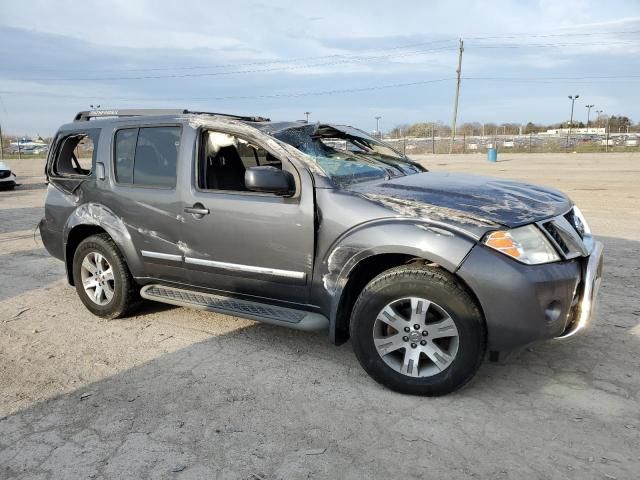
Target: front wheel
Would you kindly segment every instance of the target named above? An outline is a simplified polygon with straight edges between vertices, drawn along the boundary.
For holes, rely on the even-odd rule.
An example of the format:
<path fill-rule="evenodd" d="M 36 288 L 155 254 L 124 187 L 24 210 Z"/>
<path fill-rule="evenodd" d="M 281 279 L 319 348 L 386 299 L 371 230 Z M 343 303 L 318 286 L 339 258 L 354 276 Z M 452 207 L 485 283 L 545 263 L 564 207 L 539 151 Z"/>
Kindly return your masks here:
<path fill-rule="evenodd" d="M 419 266 L 400 266 L 387 271 L 375 278 L 364 288 L 354 306 L 351 319 L 350 330 L 353 347 L 359 362 L 372 378 L 391 389 L 404 393 L 429 396 L 443 395 L 459 389 L 474 376 L 484 357 L 486 345 L 486 327 L 478 306 L 466 289 L 449 273 L 435 268 Z"/>

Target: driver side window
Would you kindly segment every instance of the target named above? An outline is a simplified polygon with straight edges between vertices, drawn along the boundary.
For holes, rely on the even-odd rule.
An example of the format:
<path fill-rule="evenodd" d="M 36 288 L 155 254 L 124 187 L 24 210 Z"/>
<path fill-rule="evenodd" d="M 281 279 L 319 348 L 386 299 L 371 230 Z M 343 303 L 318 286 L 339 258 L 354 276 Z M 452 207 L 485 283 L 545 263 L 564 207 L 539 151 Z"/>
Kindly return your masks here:
<path fill-rule="evenodd" d="M 98 132 L 83 132 L 70 134 L 61 139 L 57 152 L 57 156 L 53 165 L 53 174 L 59 177 L 86 177 L 90 176 L 93 169 L 95 153 L 95 148 L 99 134 Z"/>
<path fill-rule="evenodd" d="M 259 166 L 271 166 L 282 170 L 282 162 L 263 148 L 239 136 L 215 131 L 207 131 L 203 133 L 201 153 L 199 163 L 198 188 L 205 190 L 248 191 L 245 184 L 245 173 L 248 168 Z"/>

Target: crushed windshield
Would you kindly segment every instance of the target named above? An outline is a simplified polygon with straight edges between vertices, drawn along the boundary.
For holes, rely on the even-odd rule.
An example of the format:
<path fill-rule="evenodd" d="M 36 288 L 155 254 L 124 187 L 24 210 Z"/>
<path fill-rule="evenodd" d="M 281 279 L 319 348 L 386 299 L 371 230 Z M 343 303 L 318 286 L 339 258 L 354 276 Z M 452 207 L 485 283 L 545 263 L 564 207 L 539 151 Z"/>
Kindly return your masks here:
<path fill-rule="evenodd" d="M 351 127 L 324 125 L 303 125 L 303 126 L 285 129 L 274 133 L 275 137 L 291 145 L 313 158 L 321 169 L 336 183 L 340 185 L 347 185 L 365 181 L 387 179 L 394 177 L 407 175 L 424 171 L 421 167 L 389 146 L 359 130 Z"/>

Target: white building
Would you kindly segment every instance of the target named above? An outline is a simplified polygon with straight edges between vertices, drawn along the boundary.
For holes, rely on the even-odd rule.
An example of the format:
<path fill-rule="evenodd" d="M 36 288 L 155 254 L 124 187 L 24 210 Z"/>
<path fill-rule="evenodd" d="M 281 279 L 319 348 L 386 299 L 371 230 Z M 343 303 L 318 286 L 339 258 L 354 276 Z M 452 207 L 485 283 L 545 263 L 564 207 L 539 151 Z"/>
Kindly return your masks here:
<path fill-rule="evenodd" d="M 604 127 L 601 128 L 597 127 L 590 127 L 588 128 L 572 128 L 570 133 L 577 135 L 605 135 L 606 131 Z M 568 128 L 561 128 L 559 129 L 550 129 L 545 132 L 541 132 L 542 135 L 557 135 L 568 134 L 569 130 Z"/>

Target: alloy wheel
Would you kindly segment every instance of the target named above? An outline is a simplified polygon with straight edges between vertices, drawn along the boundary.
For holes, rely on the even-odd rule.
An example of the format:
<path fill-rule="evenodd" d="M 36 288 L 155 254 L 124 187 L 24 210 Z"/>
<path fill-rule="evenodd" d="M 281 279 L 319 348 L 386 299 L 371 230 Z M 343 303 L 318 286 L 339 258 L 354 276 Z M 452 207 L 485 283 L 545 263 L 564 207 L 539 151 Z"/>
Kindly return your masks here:
<path fill-rule="evenodd" d="M 81 264 L 81 279 L 84 290 L 89 298 L 97 305 L 106 305 L 111 301 L 114 295 L 115 285 L 115 281 L 112 267 L 105 257 L 100 253 L 96 251 L 90 251 L 85 256 Z"/>
<path fill-rule="evenodd" d="M 385 363 L 399 373 L 412 377 L 430 377 L 447 369 L 455 359 L 459 345 L 459 333 L 454 321 L 444 308 L 426 298 L 408 297 L 395 300 L 388 304 L 379 312 L 373 327 L 374 344 L 378 353 Z"/>

